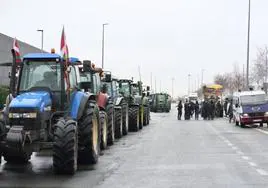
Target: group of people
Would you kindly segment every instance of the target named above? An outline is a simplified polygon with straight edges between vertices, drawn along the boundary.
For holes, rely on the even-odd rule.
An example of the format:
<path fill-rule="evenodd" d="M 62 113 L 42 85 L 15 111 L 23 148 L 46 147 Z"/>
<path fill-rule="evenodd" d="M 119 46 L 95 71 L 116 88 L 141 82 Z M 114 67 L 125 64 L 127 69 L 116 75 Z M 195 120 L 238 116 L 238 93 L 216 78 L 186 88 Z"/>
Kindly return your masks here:
<path fill-rule="evenodd" d="M 184 117 L 185 120 L 191 120 L 189 119 L 193 117 L 193 115 L 195 115 L 195 119 L 198 120 L 200 111 L 200 106 L 197 100 L 195 103 L 192 101 L 188 102 L 188 100 L 186 100 L 185 104 L 184 102 L 184 107 L 183 106 L 182 101 L 179 101 L 179 103 L 177 107 L 178 113 L 178 120 L 181 120 L 182 114 L 182 109 L 184 108 Z"/>
<path fill-rule="evenodd" d="M 215 102 L 214 100 L 210 100 L 206 99 L 205 101 L 201 103 L 201 106 L 198 102 L 198 101 L 195 102 L 186 100 L 186 101 L 183 106 L 182 101 L 179 101 L 179 104 L 177 105 L 178 115 L 178 120 L 181 120 L 182 114 L 182 110 L 184 107 L 184 119 L 187 120 L 191 119 L 193 116 L 194 114 L 195 116 L 195 120 L 197 120 L 199 119 L 199 115 L 200 113 L 204 120 L 212 120 L 216 117 L 223 117 L 223 107 L 220 102 L 220 101 Z"/>

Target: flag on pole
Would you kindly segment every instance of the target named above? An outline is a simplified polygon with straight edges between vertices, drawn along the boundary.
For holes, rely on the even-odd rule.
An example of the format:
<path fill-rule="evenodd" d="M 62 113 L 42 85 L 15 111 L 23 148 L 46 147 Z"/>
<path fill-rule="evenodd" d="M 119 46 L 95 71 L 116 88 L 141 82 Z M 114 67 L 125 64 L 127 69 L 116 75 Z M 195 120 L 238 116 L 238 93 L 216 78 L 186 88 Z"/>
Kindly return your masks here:
<path fill-rule="evenodd" d="M 19 47 L 18 42 L 15 37 L 13 43 L 13 48 L 11 49 L 13 49 L 15 53 L 16 63 L 21 63 L 21 59 Z"/>
<path fill-rule="evenodd" d="M 64 26 L 63 28 L 61 38 L 61 42 L 60 46 L 61 54 L 64 60 L 67 61 L 69 58 L 69 54 L 68 47 L 66 42 L 66 38 L 64 30 Z"/>

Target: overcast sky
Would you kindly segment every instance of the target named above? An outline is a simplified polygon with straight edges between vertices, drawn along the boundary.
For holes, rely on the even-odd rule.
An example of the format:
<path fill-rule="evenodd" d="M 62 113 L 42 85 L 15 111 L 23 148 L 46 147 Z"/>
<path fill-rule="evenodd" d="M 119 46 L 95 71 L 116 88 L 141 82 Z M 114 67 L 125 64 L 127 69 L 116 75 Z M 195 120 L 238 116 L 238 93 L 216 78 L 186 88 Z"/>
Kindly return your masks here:
<path fill-rule="evenodd" d="M 235 62 L 239 64 L 241 70 L 246 61 L 247 25 L 248 0 L 167 0 L 163 1 L 157 0 L 71 0 L 1 0 L 0 23 L 0 32 L 29 43 L 37 47 L 41 47 L 41 38 L 36 29 L 44 29 L 44 48 L 48 51 L 54 47 L 59 53 L 61 31 L 64 24 L 71 57 L 72 55 L 81 59 L 90 59 L 101 67 L 101 51 L 102 23 L 110 23 L 105 29 L 105 60 L 104 67 L 120 77 L 139 79 L 138 66 L 140 66 L 142 80 L 150 86 L 151 72 L 153 76 L 153 89 L 156 81 L 157 90 L 161 89 L 171 94 L 172 77 L 174 77 L 174 96 L 186 94 L 188 90 L 188 74 L 191 74 L 191 86 L 195 86 L 195 82 L 201 79 L 201 70 L 204 69 L 204 83 L 211 83 L 215 74 L 232 70 Z M 268 0 L 252 0 L 251 44 L 250 61 L 254 60 L 257 47 L 261 47 L 268 43 Z"/>

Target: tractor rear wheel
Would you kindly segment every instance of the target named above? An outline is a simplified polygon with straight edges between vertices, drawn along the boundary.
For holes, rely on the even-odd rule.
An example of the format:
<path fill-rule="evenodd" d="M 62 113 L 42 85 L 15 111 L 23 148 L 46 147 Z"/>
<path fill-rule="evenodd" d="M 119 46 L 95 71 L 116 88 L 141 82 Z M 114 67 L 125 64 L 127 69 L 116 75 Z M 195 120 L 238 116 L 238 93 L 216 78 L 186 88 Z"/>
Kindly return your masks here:
<path fill-rule="evenodd" d="M 53 153 L 53 166 L 54 170 L 56 173 L 65 174 L 73 174 L 76 172 L 77 168 L 78 143 L 78 134 L 76 122 L 73 120 L 64 120 L 63 118 L 59 120 L 55 126 L 54 136 Z"/>
<path fill-rule="evenodd" d="M 128 108 L 127 104 L 123 104 L 122 106 L 122 110 L 123 124 L 123 135 L 127 135 L 128 133 L 129 126 L 128 117 Z"/>
<path fill-rule="evenodd" d="M 108 118 L 108 136 L 107 140 L 108 138 L 107 143 L 109 145 L 113 145 L 114 143 L 115 138 L 114 133 L 114 108 L 113 104 L 108 104 L 106 109 Z"/>
<path fill-rule="evenodd" d="M 141 106 L 139 110 L 139 129 L 142 129 L 144 125 L 143 122 L 144 124 L 144 109 L 145 111 L 144 106 Z"/>
<path fill-rule="evenodd" d="M 122 118 L 122 108 L 118 109 L 120 108 L 116 109 L 115 110 L 115 138 L 121 138 L 123 134 Z"/>
<path fill-rule="evenodd" d="M 130 107 L 129 110 L 129 130 L 131 131 L 135 131 L 136 133 L 139 129 L 139 107 L 137 106 L 132 106 L 134 107 Z"/>
<path fill-rule="evenodd" d="M 5 125 L 4 121 L 0 120 L 0 141 L 2 141 L 3 140 L 5 135 L 6 135 Z M 0 163 L 1 165 L 1 160 L 3 152 L 2 153 L 2 149 L 0 146 Z"/>
<path fill-rule="evenodd" d="M 101 140 L 100 131 L 101 131 L 99 123 L 99 116 L 97 108 L 95 101 L 90 101 L 86 108 L 84 113 L 81 119 L 78 123 L 79 137 L 79 143 L 78 162 L 84 164 L 95 164 L 99 161 L 98 160 L 100 149 L 100 144 Z"/>
<path fill-rule="evenodd" d="M 100 146 L 102 150 L 106 149 L 107 148 L 107 144 L 108 128 L 108 120 L 107 115 L 105 111 L 100 111 L 100 117 L 99 115 L 100 120 L 101 132 L 101 146 Z"/>

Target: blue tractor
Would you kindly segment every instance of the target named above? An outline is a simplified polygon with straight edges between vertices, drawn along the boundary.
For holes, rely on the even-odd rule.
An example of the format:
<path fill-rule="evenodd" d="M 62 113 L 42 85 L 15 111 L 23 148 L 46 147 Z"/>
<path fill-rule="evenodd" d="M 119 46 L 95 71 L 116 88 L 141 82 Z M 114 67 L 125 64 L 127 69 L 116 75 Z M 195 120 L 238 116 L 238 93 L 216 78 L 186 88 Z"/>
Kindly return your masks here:
<path fill-rule="evenodd" d="M 19 71 L 19 77 L 16 84 L 16 87 L 12 93 L 14 97 L 7 106 L 7 110 L 8 119 L 4 122 L 0 120 L 0 156 L 3 156 L 6 161 L 10 163 L 24 163 L 29 161 L 33 152 L 38 152 L 44 149 L 50 148 L 53 152 L 53 168 L 56 173 L 74 174 L 77 169 L 77 163 L 91 164 L 97 163 L 100 150 L 100 140 L 99 109 L 96 103 L 96 97 L 94 94 L 81 92 L 78 84 L 77 73 L 78 69 L 72 61 L 66 62 L 61 56 L 54 53 L 32 53 L 24 56 Z"/>

